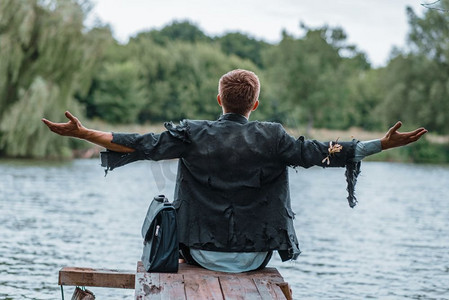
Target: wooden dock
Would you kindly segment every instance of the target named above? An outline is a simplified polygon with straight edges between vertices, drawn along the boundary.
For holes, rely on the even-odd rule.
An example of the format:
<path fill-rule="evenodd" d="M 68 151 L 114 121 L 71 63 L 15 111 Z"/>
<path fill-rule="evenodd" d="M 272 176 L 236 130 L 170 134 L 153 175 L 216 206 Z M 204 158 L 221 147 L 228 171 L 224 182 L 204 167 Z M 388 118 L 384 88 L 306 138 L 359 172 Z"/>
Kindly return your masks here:
<path fill-rule="evenodd" d="M 285 282 L 276 268 L 266 268 L 262 270 L 235 274 L 210 271 L 202 268 L 186 264 L 180 264 L 178 273 L 150 273 L 145 271 L 141 262 L 138 262 L 136 272 L 113 270 L 67 267 L 62 268 L 59 272 L 59 285 L 78 286 L 85 286 L 135 289 L 135 299 L 177 299 L 261 299 L 265 300 L 274 299 L 292 299 L 292 294 L 289 285 Z"/>

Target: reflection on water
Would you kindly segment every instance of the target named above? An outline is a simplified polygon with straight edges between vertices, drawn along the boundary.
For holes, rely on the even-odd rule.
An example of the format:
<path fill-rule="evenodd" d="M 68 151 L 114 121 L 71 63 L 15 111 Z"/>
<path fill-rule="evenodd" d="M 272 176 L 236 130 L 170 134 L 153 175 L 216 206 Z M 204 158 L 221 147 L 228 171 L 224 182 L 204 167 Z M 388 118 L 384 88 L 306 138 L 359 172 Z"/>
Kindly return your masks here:
<path fill-rule="evenodd" d="M 270 264 L 277 267 L 292 287 L 295 299 L 357 299 L 374 298 L 391 299 L 406 298 L 443 299 L 449 297 L 449 203 L 449 167 L 381 163 L 364 163 L 356 191 L 360 203 L 351 210 L 346 201 L 344 170 L 319 168 L 291 170 L 290 177 L 293 209 L 296 213 L 295 224 L 303 253 L 296 262 L 281 263 L 276 256 Z M 78 266 L 134 270 L 141 253 L 140 227 L 149 202 L 155 194 L 166 193 L 172 199 L 176 162 L 138 162 L 111 172 L 105 178 L 97 160 L 77 160 L 72 162 L 58 163 L 0 161 L 0 299 L 60 299 L 60 292 L 57 282 L 59 269 L 64 266 Z M 133 290 L 92 288 L 98 299 L 132 298 Z M 66 287 L 66 298 L 70 298 L 73 288 Z"/>

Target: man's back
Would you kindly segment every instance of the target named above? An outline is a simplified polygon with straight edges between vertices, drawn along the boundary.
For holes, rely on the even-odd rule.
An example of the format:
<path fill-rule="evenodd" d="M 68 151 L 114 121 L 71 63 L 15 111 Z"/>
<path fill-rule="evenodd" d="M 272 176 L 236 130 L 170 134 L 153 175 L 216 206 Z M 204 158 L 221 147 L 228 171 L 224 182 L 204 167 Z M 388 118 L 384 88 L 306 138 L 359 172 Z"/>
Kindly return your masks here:
<path fill-rule="evenodd" d="M 191 248 L 215 251 L 234 252 L 257 252 L 279 250 L 283 258 L 288 259 L 299 255 L 298 244 L 292 221 L 294 215 L 290 206 L 287 166 L 285 148 L 290 148 L 292 153 L 299 153 L 294 145 L 295 139 L 287 135 L 280 124 L 263 122 L 250 122 L 243 116 L 236 114 L 226 114 L 216 121 L 183 121 L 180 125 L 166 124 L 167 131 L 159 135 L 153 134 L 139 135 L 114 133 L 112 142 L 137 149 L 134 153 L 122 154 L 108 152 L 104 154 L 104 165 L 111 169 L 141 159 L 155 160 L 179 157 L 179 163 L 174 200 L 178 213 L 179 242 Z"/>
<path fill-rule="evenodd" d="M 243 116 L 236 114 L 226 114 L 216 121 L 185 121 L 184 126 L 188 126 L 188 140 L 184 142 L 184 151 L 180 156 L 177 183 L 175 191 L 175 206 L 178 210 L 179 234 L 181 243 L 191 248 L 215 251 L 236 252 L 257 252 L 275 250 L 287 251 L 294 255 L 300 254 L 293 228 L 293 214 L 290 207 L 290 200 L 288 188 L 288 178 L 286 164 L 279 159 L 278 146 L 282 128 L 278 123 L 250 122 Z"/>
<path fill-rule="evenodd" d="M 282 174 L 285 170 L 285 164 L 280 161 L 277 151 L 281 129 L 280 124 L 263 122 L 250 122 L 241 115 L 233 114 L 226 114 L 216 121 L 188 121 L 190 142 L 182 156 L 183 163 L 194 179 L 206 186 L 226 192 L 243 188 L 260 188 L 270 183 Z"/>

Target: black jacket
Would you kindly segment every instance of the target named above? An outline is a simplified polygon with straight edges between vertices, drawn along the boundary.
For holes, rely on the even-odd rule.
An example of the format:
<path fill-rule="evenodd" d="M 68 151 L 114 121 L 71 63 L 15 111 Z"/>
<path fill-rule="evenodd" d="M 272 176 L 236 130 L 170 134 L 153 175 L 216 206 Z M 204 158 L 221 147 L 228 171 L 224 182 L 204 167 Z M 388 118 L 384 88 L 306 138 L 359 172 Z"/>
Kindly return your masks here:
<path fill-rule="evenodd" d="M 216 121 L 198 121 L 184 120 L 177 127 L 171 123 L 165 123 L 166 131 L 160 134 L 149 133 L 144 135 L 113 133 L 113 142 L 137 149 L 133 153 L 125 154 L 108 151 L 102 154 L 102 165 L 110 169 L 138 160 L 146 159 L 155 160 L 179 158 L 174 204 L 178 213 L 178 230 L 180 243 L 195 249 L 230 252 L 253 252 L 278 250 L 282 260 L 295 259 L 299 254 L 298 242 L 293 224 L 294 214 L 291 209 L 287 167 L 292 166 L 310 167 L 315 165 L 324 167 L 329 165 L 321 161 L 328 155 L 329 144 L 302 138 L 295 139 L 286 133 L 280 124 L 267 122 L 249 121 L 243 116 L 235 114 L 225 114 Z M 347 175 L 350 206 L 355 205 L 354 188 L 360 165 L 352 162 L 357 141 L 338 143 L 343 146 L 341 152 L 334 154 L 330 157 L 330 167 L 347 167 Z"/>

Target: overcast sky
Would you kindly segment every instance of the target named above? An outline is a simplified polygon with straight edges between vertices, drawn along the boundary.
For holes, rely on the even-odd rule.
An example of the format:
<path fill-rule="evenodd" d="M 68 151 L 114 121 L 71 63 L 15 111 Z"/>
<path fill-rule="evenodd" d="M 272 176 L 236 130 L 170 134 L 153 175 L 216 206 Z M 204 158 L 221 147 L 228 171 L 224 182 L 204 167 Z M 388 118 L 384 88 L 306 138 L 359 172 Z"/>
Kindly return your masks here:
<path fill-rule="evenodd" d="M 115 38 L 122 42 L 126 42 L 128 38 L 140 31 L 155 28 L 159 29 L 174 20 L 189 20 L 196 24 L 208 35 L 221 35 L 226 32 L 233 31 L 239 31 L 259 39 L 274 43 L 280 41 L 282 28 L 291 34 L 298 36 L 302 34 L 298 24 L 302 21 L 307 25 L 313 27 L 321 26 L 326 24 L 332 26 L 341 26 L 348 35 L 348 41 L 366 53 L 371 63 L 375 66 L 385 65 L 393 46 L 403 47 L 405 43 L 408 29 L 406 13 L 406 7 L 411 6 L 420 16 L 425 9 L 420 4 L 432 2 L 428 0 L 314 0 L 229 0 L 225 1 L 191 0 L 91 0 L 95 5 L 90 17 L 89 23 L 96 18 L 111 25 Z"/>

